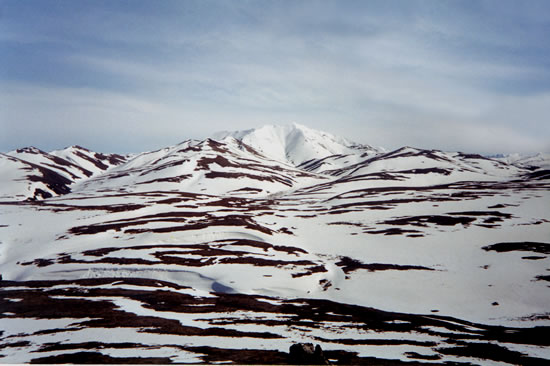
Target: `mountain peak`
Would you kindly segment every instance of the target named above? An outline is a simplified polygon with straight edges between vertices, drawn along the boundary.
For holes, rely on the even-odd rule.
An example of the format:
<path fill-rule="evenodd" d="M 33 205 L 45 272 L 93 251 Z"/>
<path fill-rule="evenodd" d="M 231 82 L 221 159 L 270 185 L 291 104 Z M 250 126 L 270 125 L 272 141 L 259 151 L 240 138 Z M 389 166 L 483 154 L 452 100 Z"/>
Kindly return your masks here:
<path fill-rule="evenodd" d="M 292 164 L 296 166 L 306 161 L 322 158 L 333 155 L 345 155 L 362 151 L 376 151 L 372 147 L 358 144 L 341 137 L 335 136 L 327 132 L 315 130 L 297 123 L 285 125 L 267 125 L 254 129 L 234 131 L 225 131 L 214 134 L 214 138 L 221 140 L 232 138 L 236 139 L 250 146 L 269 158 L 283 162 Z"/>

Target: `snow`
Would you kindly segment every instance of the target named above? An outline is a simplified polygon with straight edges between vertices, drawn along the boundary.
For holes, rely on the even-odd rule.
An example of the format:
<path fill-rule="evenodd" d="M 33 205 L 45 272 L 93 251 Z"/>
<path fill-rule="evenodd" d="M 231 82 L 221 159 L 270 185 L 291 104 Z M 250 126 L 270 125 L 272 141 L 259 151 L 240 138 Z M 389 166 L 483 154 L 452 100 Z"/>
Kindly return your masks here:
<path fill-rule="evenodd" d="M 294 123 L 290 125 L 282 126 L 269 125 L 256 129 L 231 132 L 220 132 L 214 135 L 214 139 L 225 140 L 229 138 L 234 138 L 241 141 L 257 150 L 267 157 L 280 161 L 290 163 L 296 166 L 306 161 L 322 158 L 333 155 L 351 154 L 369 151 L 377 151 L 374 148 L 355 144 L 345 138 L 337 137 L 328 133 L 314 130 L 302 125 Z"/>
<path fill-rule="evenodd" d="M 525 166 L 523 167 L 536 166 L 545 169 L 550 169 L 550 153 L 540 152 L 534 155 L 522 154 L 515 153 L 506 155 L 502 155 L 494 156 L 493 158 L 500 161 L 518 166 Z"/>
<path fill-rule="evenodd" d="M 95 153 L 75 146 L 49 153 L 34 149 L 0 155 L 0 264 L 4 280 L 67 280 L 105 278 L 139 278 L 170 282 L 184 289 L 115 283 L 87 288 L 174 292 L 200 298 L 215 298 L 217 292 L 258 295 L 257 301 L 269 305 L 300 304 L 300 299 L 319 299 L 406 314 L 435 314 L 457 319 L 460 334 L 474 334 L 480 328 L 465 326 L 461 321 L 520 328 L 550 325 L 548 318 L 550 298 L 547 281 L 536 279 L 548 273 L 549 255 L 524 251 L 498 252 L 481 249 L 488 245 L 505 242 L 550 242 L 550 186 L 545 180 L 525 181 L 526 166 L 547 167 L 548 155 L 485 158 L 472 155 L 407 147 L 387 153 L 296 124 L 224 133 L 211 140 L 190 140 L 155 151 L 137 154 L 102 170 L 80 155 L 95 157 Z M 323 349 L 345 350 L 369 357 L 407 360 L 405 353 L 435 354 L 425 347 L 410 345 L 348 345 L 336 342 L 338 338 L 428 340 L 440 344 L 446 340 L 424 333 L 362 332 L 341 322 L 324 322 L 318 329 L 296 326 L 263 326 L 261 320 L 286 319 L 284 315 L 243 310 L 230 313 L 158 311 L 133 298 L 97 297 L 133 314 L 179 320 L 181 324 L 206 329 L 219 318 L 256 319 L 258 323 L 219 325 L 226 329 L 275 333 L 284 338 L 272 339 L 161 335 L 127 329 L 110 330 L 126 341 L 145 342 L 153 348 L 138 351 L 144 357 L 173 357 L 172 361 L 201 362 L 196 353 L 172 349 L 166 344 L 211 345 L 231 349 L 276 349 L 287 352 L 289 341 L 317 341 L 318 337 L 336 340 L 322 343 Z M 70 338 L 72 342 L 102 339 L 103 330 L 84 329 L 55 335 L 27 336 L 33 346 L 8 349 L 4 362 L 29 362 L 29 350 L 38 348 L 40 344 Z M 48 167 L 71 180 L 71 192 L 37 202 L 23 202 L 38 188 L 55 194 L 43 183 L 26 179 L 35 166 Z M 65 327 L 75 319 L 15 318 L 16 313 L 3 312 L 1 341 L 18 333 Z M 339 262 L 346 256 L 364 265 L 387 264 L 396 268 L 372 270 L 363 267 L 346 273 Z M 441 224 L 436 221 L 415 222 L 404 219 L 435 216 L 472 218 L 469 223 Z M 498 343 L 534 357 L 550 358 L 540 346 Z M 100 352 L 115 357 L 132 357 L 135 350 L 108 348 Z M 50 167 L 52 155 L 93 173 L 89 178 L 73 165 Z M 78 236 L 74 227 L 97 227 L 116 225 Z M 415 237 L 384 232 L 393 229 L 414 230 Z M 445 355 L 441 361 L 481 361 Z M 447 328 L 428 325 L 423 330 L 450 332 Z M 398 270 L 399 266 L 421 266 L 427 269 Z M 11 303 L 25 301 L 14 295 L 5 299 Z M 52 289 L 76 288 L 74 284 L 61 284 Z M 151 261 L 156 264 L 137 264 L 131 260 Z M 206 221 L 210 225 L 185 228 Z M 206 309 L 211 305 L 199 304 L 196 309 Z M 209 177 L 213 172 L 231 174 Z M 243 223 L 230 224 L 237 216 Z M 174 260 L 162 262 L 163 254 Z M 391 220 L 406 220 L 397 226 Z M 391 324 L 408 324 L 394 319 Z M 59 351 L 39 355 L 63 354 Z"/>

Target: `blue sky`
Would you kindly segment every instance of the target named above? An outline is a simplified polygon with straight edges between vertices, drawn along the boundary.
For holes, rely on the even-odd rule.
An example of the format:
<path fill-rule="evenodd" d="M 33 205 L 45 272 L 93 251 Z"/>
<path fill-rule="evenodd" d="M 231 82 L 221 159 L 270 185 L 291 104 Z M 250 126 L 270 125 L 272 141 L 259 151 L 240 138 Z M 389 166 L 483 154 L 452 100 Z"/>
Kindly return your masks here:
<path fill-rule="evenodd" d="M 484 153 L 550 151 L 550 1 L 204 1 L 0 1 L 0 152 L 31 145 L 47 150 L 78 144 L 98 151 L 133 152 L 155 149 L 191 138 L 203 138 L 217 131 L 251 128 L 267 124 L 286 124 L 294 122 L 366 143 L 393 149 L 405 145 L 427 148 Z"/>

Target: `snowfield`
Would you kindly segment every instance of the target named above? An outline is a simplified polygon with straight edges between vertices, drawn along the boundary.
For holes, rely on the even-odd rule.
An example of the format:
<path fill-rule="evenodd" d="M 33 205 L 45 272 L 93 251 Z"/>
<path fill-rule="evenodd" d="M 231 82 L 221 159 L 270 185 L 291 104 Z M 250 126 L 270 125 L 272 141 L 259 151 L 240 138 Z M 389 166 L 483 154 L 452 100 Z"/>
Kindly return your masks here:
<path fill-rule="evenodd" d="M 224 363 L 280 364 L 288 362 L 288 348 L 295 342 L 320 344 L 331 363 L 356 364 L 550 364 L 550 155 L 484 157 L 479 155 L 404 147 L 393 152 L 358 144 L 296 124 L 222 133 L 203 141 L 190 140 L 155 151 L 129 156 L 96 153 L 77 146 L 48 153 L 32 147 L 0 154 L 0 363 Z"/>

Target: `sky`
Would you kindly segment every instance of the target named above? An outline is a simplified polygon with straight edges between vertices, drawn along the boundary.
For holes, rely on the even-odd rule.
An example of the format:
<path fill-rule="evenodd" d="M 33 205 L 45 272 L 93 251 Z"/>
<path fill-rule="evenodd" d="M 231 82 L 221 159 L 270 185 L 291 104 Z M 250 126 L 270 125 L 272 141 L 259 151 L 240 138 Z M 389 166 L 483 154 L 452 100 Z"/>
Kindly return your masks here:
<path fill-rule="evenodd" d="M 297 123 L 359 142 L 391 149 L 406 146 L 487 154 L 550 152 L 550 1 L 468 1 L 407 1 L 403 0 L 291 1 L 190 1 L 106 1 L 0 0 L 0 152 L 33 145 L 47 151 L 77 144 L 97 151 L 126 153 L 152 150 L 193 138 L 203 139 L 218 131 L 248 129 L 264 125 Z"/>

